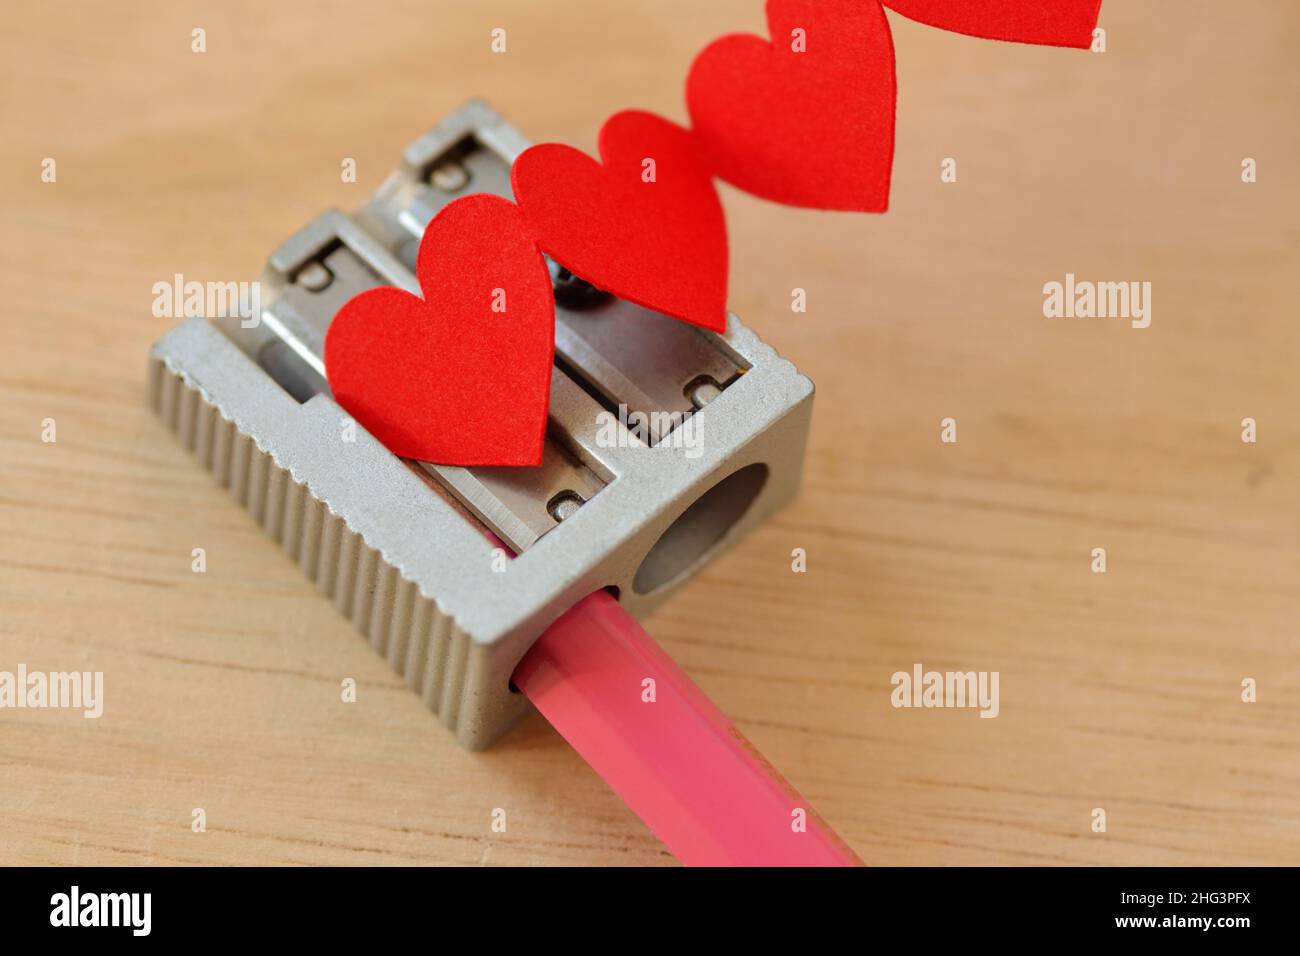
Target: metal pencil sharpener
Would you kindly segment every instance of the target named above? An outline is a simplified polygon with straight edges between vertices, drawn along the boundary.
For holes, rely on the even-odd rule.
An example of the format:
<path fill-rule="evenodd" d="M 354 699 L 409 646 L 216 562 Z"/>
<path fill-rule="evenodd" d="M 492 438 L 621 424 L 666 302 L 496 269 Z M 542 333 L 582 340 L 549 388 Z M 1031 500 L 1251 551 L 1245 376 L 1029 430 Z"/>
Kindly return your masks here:
<path fill-rule="evenodd" d="M 556 293 L 556 354 L 543 463 L 535 468 L 450 467 L 396 458 L 332 400 L 321 357 L 328 323 L 349 297 L 376 285 L 392 285 L 420 294 L 413 269 L 420 238 L 435 212 L 461 195 L 482 191 L 510 197 L 510 166 L 528 143 L 485 104 L 473 101 L 407 147 L 400 168 L 355 215 L 327 211 L 273 252 L 260 281 L 261 303 L 249 318 L 187 319 L 152 347 L 147 399 L 162 419 L 413 688 L 467 748 L 485 748 L 530 708 L 510 686 L 511 673 L 533 642 L 569 606 L 599 588 L 612 588 L 632 615 L 643 617 L 710 558 L 795 496 L 799 484 L 814 385 L 734 317 L 722 337 L 607 296 L 551 263 Z M 487 533 L 509 545 L 513 559 Z"/>

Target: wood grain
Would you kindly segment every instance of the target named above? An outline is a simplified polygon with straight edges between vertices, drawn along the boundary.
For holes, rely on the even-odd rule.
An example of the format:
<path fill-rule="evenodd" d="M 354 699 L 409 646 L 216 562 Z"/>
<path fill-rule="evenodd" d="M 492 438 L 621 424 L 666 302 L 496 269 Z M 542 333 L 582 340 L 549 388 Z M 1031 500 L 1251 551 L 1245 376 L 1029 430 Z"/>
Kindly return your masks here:
<path fill-rule="evenodd" d="M 880 864 L 1300 864 L 1300 446 L 1297 315 L 1300 8 L 1271 0 L 1106 2 L 1106 54 L 989 43 L 939 32 L 892 15 L 901 91 L 892 211 L 880 217 L 777 208 L 727 188 L 733 308 L 817 382 L 819 392 L 802 499 L 698 577 L 648 623 L 652 632 L 867 861 Z M 1 43 L 4 349 L 0 381 L 0 669 L 103 670 L 106 714 L 0 710 L 0 862 L 17 863 L 671 864 L 665 850 L 546 724 L 534 716 L 490 753 L 467 754 L 143 407 L 144 353 L 174 321 L 151 315 L 152 284 L 178 273 L 201 280 L 254 279 L 269 251 L 324 207 L 353 208 L 389 172 L 404 144 L 473 94 L 485 97 L 528 135 L 591 148 L 603 117 L 633 105 L 685 120 L 680 88 L 692 54 L 722 32 L 764 29 L 758 1 L 545 4 L 499 0 L 476 4 L 45 3 L 8 10 Z M 891 708 L 889 675 L 912 666 L 1001 672 L 1001 714 Z M 1084 279 L 1153 282 L 1153 324 L 1042 317 L 1042 285 L 1070 272 Z M 490 54 L 489 30 L 507 28 L 508 53 Z M 941 418 L 958 420 L 957 444 L 939 442 Z M 358 703 L 340 703 L 339 681 L 358 680 Z M 1090 573 L 1092 548 L 1107 548 L 1108 573 Z M 342 158 L 357 159 L 359 182 L 339 182 Z M 808 573 L 790 572 L 793 547 L 808 549 Z M 1242 157 L 1258 160 L 1258 183 L 1241 183 Z M 807 289 L 808 313 L 790 313 L 792 288 Z M 189 52 L 194 26 L 207 29 L 208 53 Z M 958 182 L 940 183 L 942 158 L 958 160 Z M 191 548 L 206 548 L 207 574 L 190 572 Z M 1245 416 L 1259 421 L 1256 445 L 1239 440 Z M 42 158 L 57 158 L 57 183 L 40 182 Z M 1244 677 L 1258 680 L 1258 703 L 1240 702 Z M 1092 808 L 1107 809 L 1107 833 L 1090 832 Z M 58 443 L 41 443 L 42 419 L 56 419 Z M 190 832 L 194 807 L 206 809 L 207 833 Z M 507 809 L 507 833 L 490 831 L 495 807 Z"/>

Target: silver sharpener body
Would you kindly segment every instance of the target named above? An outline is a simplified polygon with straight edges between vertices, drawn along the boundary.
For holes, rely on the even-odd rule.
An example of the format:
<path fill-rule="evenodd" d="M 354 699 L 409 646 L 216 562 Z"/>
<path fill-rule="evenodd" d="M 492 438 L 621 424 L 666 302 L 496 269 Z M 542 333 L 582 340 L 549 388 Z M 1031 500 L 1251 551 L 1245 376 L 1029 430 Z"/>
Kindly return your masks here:
<path fill-rule="evenodd" d="M 261 298 L 251 315 L 187 319 L 159 340 L 149 354 L 148 401 L 165 423 L 399 673 L 466 748 L 482 749 L 506 732 L 530 707 L 510 686 L 511 673 L 538 636 L 572 604 L 597 589 L 612 588 L 629 613 L 642 618 L 710 559 L 794 497 L 799 484 L 814 392 L 812 383 L 731 314 L 725 335 L 713 334 L 605 295 L 550 262 L 556 293 L 556 350 L 543 463 L 534 468 L 440 466 L 395 457 L 331 398 L 322 357 L 327 325 L 347 299 L 369 287 L 390 284 L 420 294 L 413 267 L 426 224 L 444 205 L 469 192 L 511 196 L 509 167 L 528 143 L 485 104 L 466 105 L 407 147 L 399 170 L 353 215 L 329 210 L 273 252 L 260 281 Z"/>

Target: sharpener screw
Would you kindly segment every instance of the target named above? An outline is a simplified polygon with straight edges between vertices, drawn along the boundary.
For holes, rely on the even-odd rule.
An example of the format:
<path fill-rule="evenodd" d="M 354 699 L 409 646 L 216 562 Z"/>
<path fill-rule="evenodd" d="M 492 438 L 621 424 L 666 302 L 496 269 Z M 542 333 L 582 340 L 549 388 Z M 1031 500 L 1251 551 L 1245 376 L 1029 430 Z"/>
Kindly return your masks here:
<path fill-rule="evenodd" d="M 602 303 L 608 298 L 607 294 L 548 258 L 548 267 L 551 273 L 553 288 L 557 304 L 572 310 L 581 310 L 591 308 Z"/>
<path fill-rule="evenodd" d="M 447 161 L 435 168 L 430 175 L 430 181 L 434 187 L 445 192 L 457 192 L 464 188 L 469 182 L 469 173 L 462 165 L 454 161 Z"/>
<path fill-rule="evenodd" d="M 311 292 L 320 292 L 329 286 L 333 279 L 333 275 L 325 265 L 318 261 L 314 261 L 303 268 L 296 276 L 296 282 L 301 286 Z"/>
<path fill-rule="evenodd" d="M 685 395 L 698 410 L 717 398 L 721 393 L 721 388 L 714 380 L 706 376 L 701 376 L 688 384 L 685 390 Z"/>
<path fill-rule="evenodd" d="M 553 497 L 548 505 L 548 511 L 556 522 L 562 522 L 576 513 L 583 503 L 582 499 L 576 492 L 564 491 Z"/>

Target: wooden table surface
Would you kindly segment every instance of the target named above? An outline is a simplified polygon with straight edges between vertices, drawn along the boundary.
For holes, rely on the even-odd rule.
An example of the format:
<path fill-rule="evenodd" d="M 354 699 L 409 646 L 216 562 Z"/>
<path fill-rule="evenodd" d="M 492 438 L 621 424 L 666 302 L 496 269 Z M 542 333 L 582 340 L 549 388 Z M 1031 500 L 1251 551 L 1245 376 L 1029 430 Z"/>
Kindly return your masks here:
<path fill-rule="evenodd" d="M 784 209 L 724 187 L 732 250 L 731 307 L 818 383 L 803 497 L 695 579 L 647 622 L 650 631 L 868 862 L 879 864 L 1300 864 L 1300 398 L 1297 314 L 1300 6 L 1275 1 L 1107 0 L 1105 54 L 1018 46 L 949 35 L 892 15 L 900 90 L 892 211 L 881 217 Z M 723 32 L 765 29 L 759 1 L 547 4 L 495 0 L 471 4 L 48 3 L 7 10 L 1 48 L 4 343 L 0 384 L 0 670 L 102 670 L 106 710 L 97 721 L 66 710 L 0 710 L 0 862 L 18 863 L 672 864 L 672 857 L 550 727 L 535 714 L 490 752 L 467 753 L 143 406 L 145 351 L 174 321 L 151 314 L 155 281 L 255 279 L 269 251 L 325 207 L 354 208 L 394 166 L 402 146 L 472 95 L 483 96 L 529 136 L 591 148 L 603 117 L 632 105 L 685 121 L 681 87 L 692 53 Z M 928 669 L 999 672 L 1001 714 L 892 708 L 890 676 L 919 662 Z M 1152 282 L 1152 322 L 1043 318 L 1043 283 L 1079 279 Z M 507 53 L 491 54 L 489 32 L 507 29 Z M 357 159 L 358 182 L 340 182 L 342 158 Z M 341 679 L 358 681 L 357 703 L 340 702 Z M 957 159 L 957 183 L 939 181 L 943 158 Z M 957 443 L 939 441 L 944 417 L 957 420 Z M 807 313 L 791 313 L 793 288 L 807 289 Z M 794 547 L 807 549 L 808 572 L 791 573 Z M 192 28 L 206 29 L 207 53 L 191 53 Z M 192 548 L 206 549 L 207 573 L 191 573 Z M 1106 548 L 1107 573 L 1092 573 L 1092 549 Z M 1240 440 L 1244 417 L 1257 420 L 1258 442 Z M 1244 157 L 1257 160 L 1258 182 L 1242 183 Z M 41 182 L 43 158 L 57 160 L 57 182 Z M 1257 681 L 1257 702 L 1241 701 L 1243 678 Z M 507 832 L 492 832 L 493 809 L 507 810 Z M 1094 807 L 1107 811 L 1106 833 L 1092 832 Z M 192 832 L 192 810 L 204 808 L 207 832 Z M 56 420 L 57 442 L 41 441 L 45 418 Z"/>

